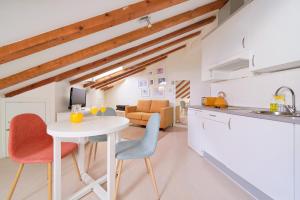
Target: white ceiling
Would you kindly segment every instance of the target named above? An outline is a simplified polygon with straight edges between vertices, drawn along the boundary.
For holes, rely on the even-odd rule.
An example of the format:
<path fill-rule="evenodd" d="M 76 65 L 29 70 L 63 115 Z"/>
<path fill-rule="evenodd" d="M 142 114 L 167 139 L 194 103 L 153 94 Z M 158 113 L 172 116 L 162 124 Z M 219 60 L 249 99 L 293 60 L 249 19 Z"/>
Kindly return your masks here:
<path fill-rule="evenodd" d="M 16 0 L 0 0 L 0 46 L 8 44 L 48 31 L 91 17 L 137 2 L 136 0 L 60 0 L 45 0 L 41 1 L 35 0 L 28 0 L 24 1 Z M 139 28 L 145 26 L 136 20 L 131 21 L 82 38 L 39 52 L 23 58 L 0 65 L 0 78 L 5 77 L 46 62 L 112 38 Z M 60 73 L 65 71 L 99 59 L 120 51 L 164 35 L 171 32 L 205 18 L 217 14 L 213 12 L 206 15 L 181 24 L 144 38 L 103 53 L 93 57 L 89 58 L 52 72 L 35 78 L 5 89 L 0 91 L 2 94 Z M 213 0 L 189 0 L 189 1 L 150 15 L 153 23 L 195 8 L 208 3 L 213 2 Z M 118 62 L 127 58 L 126 57 L 114 62 Z M 111 63 L 100 67 L 110 66 Z M 164 52 L 162 51 L 156 54 Z M 142 60 L 136 61 L 141 62 Z"/>

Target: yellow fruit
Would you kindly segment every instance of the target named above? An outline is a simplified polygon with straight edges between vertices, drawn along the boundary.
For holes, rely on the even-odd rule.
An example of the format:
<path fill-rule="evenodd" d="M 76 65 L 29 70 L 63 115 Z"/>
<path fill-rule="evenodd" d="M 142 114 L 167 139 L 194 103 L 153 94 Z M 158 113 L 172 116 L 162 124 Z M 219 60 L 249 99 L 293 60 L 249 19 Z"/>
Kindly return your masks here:
<path fill-rule="evenodd" d="M 100 110 L 102 113 L 106 112 L 106 107 L 101 107 Z"/>
<path fill-rule="evenodd" d="M 81 113 L 71 113 L 70 117 L 70 121 L 73 123 L 78 123 L 82 122 L 83 118 L 83 114 Z"/>
<path fill-rule="evenodd" d="M 97 107 L 93 107 L 90 109 L 90 113 L 94 115 L 96 115 L 98 112 L 98 108 Z"/>

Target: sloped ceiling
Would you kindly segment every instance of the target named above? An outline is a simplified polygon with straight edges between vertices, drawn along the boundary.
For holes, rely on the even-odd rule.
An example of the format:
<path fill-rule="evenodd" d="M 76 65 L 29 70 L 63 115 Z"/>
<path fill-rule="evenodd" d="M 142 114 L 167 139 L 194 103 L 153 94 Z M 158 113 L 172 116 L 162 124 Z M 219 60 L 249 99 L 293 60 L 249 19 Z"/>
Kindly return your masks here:
<path fill-rule="evenodd" d="M 38 1 L 34 0 L 18 1 L 20 0 L 0 0 L 0 46 L 2 46 L 46 32 L 73 23 L 134 3 L 139 2 L 135 0 L 49 0 Z M 54 59 L 71 53 L 134 30 L 146 26 L 137 20 L 133 20 L 128 22 L 63 44 L 10 62 L 6 63 L 0 65 L 0 78 L 8 76 Z M 0 91 L 1 96 L 8 92 L 71 69 L 88 63 L 118 52 L 154 39 L 174 31 L 205 18 L 215 15 L 216 11 L 210 13 L 152 35 L 144 38 L 81 61 L 32 79 L 4 89 Z M 154 23 L 173 16 L 206 4 L 214 1 L 212 0 L 189 0 L 189 1 L 149 15 L 152 23 Z M 72 79 L 83 75 L 112 64 L 114 63 L 109 63 L 98 68 L 71 78 Z M 125 57 L 114 62 L 115 63 L 135 55 L 135 54 Z M 140 62 L 149 58 L 147 57 L 136 62 Z M 150 48 L 162 45 L 163 43 Z M 173 40 L 179 39 L 175 37 Z M 167 48 L 165 51 L 171 50 Z"/>

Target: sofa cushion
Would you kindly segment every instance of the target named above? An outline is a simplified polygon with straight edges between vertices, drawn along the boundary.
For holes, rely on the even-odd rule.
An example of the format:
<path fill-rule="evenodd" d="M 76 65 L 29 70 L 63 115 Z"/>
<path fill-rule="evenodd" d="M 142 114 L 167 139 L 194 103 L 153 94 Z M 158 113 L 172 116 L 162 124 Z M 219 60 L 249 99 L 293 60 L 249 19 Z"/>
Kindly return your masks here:
<path fill-rule="evenodd" d="M 126 117 L 130 119 L 142 120 L 142 113 L 140 112 L 130 112 L 132 113 L 127 113 L 127 116 Z"/>
<path fill-rule="evenodd" d="M 142 116 L 142 120 L 147 121 L 148 121 L 152 114 L 153 113 L 143 113 L 141 114 Z"/>
<path fill-rule="evenodd" d="M 137 111 L 140 112 L 150 112 L 151 102 L 151 100 L 139 100 L 137 106 Z"/>
<path fill-rule="evenodd" d="M 160 112 L 160 109 L 165 107 L 169 107 L 169 101 L 167 100 L 152 100 L 150 111 L 152 113 L 156 112 Z"/>

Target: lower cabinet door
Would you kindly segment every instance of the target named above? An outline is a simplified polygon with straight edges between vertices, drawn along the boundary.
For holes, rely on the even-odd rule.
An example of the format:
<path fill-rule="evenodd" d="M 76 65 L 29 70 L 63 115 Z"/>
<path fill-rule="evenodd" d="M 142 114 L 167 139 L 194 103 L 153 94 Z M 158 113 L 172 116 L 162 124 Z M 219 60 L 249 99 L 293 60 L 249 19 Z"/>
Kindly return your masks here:
<path fill-rule="evenodd" d="M 203 138 L 203 129 L 201 115 L 201 111 L 193 109 L 189 109 L 188 112 L 188 142 L 189 146 L 202 156 L 203 154 L 204 143 Z"/>
<path fill-rule="evenodd" d="M 229 166 L 232 170 L 272 198 L 280 200 L 294 200 L 294 125 L 292 124 L 254 118 L 237 116 L 233 116 L 231 122 L 231 132 L 229 135 L 231 143 L 231 148 L 236 150 L 231 152 L 228 157 L 229 161 Z"/>
<path fill-rule="evenodd" d="M 300 125 L 296 125 L 295 128 L 295 200 L 296 200 L 300 199 Z"/>
<path fill-rule="evenodd" d="M 227 166 L 228 162 L 227 156 L 229 155 L 227 150 L 228 142 L 227 137 L 229 129 L 228 130 L 228 125 L 225 124 L 220 122 L 207 119 L 206 118 L 204 122 L 205 132 L 205 152 L 212 156 L 219 161 L 223 163 L 223 164 Z"/>

